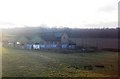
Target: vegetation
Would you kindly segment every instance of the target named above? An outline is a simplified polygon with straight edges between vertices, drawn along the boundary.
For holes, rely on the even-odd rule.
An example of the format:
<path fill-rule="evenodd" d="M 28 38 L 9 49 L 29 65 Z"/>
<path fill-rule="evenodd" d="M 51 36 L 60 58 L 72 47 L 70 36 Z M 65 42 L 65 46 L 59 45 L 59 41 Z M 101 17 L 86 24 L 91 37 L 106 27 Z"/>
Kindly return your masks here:
<path fill-rule="evenodd" d="M 0 79 L 2 76 L 2 49 L 1 40 L 0 43 Z M 1 37 L 1 36 L 0 35 L 0 37 Z"/>
<path fill-rule="evenodd" d="M 40 77 L 113 77 L 117 76 L 118 68 L 118 61 L 117 63 L 118 57 L 117 52 L 110 52 L 106 51 L 102 52 L 86 53 L 83 53 L 76 50 L 76 51 L 71 50 L 67 51 L 63 50 L 26 50 L 17 49 L 9 48 L 3 48 L 2 56 L 3 60 L 3 71 L 2 73 L 3 77 Z M 86 69 L 83 67 L 91 65 L 92 67 L 92 69 Z M 97 67 L 94 66 L 96 65 L 101 65 L 105 66 L 103 68 Z"/>

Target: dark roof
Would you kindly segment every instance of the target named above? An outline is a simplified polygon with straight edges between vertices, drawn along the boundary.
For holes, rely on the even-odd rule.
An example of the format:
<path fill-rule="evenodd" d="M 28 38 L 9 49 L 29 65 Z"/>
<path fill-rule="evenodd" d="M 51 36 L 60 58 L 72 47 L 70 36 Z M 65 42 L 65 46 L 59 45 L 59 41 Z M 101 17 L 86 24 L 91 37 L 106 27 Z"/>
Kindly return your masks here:
<path fill-rule="evenodd" d="M 118 30 L 116 29 L 80 29 L 76 30 L 65 31 L 53 32 L 47 32 L 39 34 L 44 40 L 49 41 L 60 41 L 62 34 L 65 33 L 71 38 L 118 38 Z"/>
<path fill-rule="evenodd" d="M 84 29 L 86 30 L 82 29 L 80 30 L 73 31 L 69 32 L 66 32 L 70 38 L 118 38 L 118 31 L 113 29 L 108 29 L 102 30 L 104 29 L 100 30 L 102 29 L 93 29 L 91 30 L 87 29 L 89 30 Z"/>
<path fill-rule="evenodd" d="M 14 30 L 14 29 L 9 32 L 9 30 L 7 31 L 3 31 L 3 35 L 4 33 L 10 35 L 15 35 L 14 39 L 15 38 L 17 37 L 15 36 L 19 37 L 24 36 L 29 40 L 30 40 L 36 35 L 37 35 L 43 39 L 43 40 L 48 41 L 60 41 L 61 39 L 62 34 L 65 33 L 71 38 L 120 38 L 120 34 L 118 37 L 118 30 L 120 30 L 120 29 L 67 29 L 63 30 L 59 29 L 54 31 L 51 31 L 53 30 L 47 31 L 48 30 L 44 31 L 37 29 L 36 30 L 32 29 L 27 29 L 29 30 L 25 29 L 25 30 L 20 29 Z M 10 38 L 9 35 L 8 38 Z"/>
<path fill-rule="evenodd" d="M 61 35 L 63 35 L 59 32 L 47 32 L 45 33 L 41 33 L 39 36 L 46 41 L 60 41 L 61 39 Z"/>

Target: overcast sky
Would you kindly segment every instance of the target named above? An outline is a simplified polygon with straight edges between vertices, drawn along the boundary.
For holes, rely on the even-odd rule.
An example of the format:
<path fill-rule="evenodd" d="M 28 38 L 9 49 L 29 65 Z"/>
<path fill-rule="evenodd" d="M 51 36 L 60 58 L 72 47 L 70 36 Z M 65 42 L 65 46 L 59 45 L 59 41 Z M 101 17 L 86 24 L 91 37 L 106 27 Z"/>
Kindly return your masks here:
<path fill-rule="evenodd" d="M 32 26 L 32 27 L 37 26 L 43 25 L 49 27 L 63 27 L 80 28 L 94 28 L 111 27 L 113 28 L 117 26 L 118 18 L 118 1 L 120 0 L 0 0 L 0 27 L 5 28 L 19 27 Z"/>

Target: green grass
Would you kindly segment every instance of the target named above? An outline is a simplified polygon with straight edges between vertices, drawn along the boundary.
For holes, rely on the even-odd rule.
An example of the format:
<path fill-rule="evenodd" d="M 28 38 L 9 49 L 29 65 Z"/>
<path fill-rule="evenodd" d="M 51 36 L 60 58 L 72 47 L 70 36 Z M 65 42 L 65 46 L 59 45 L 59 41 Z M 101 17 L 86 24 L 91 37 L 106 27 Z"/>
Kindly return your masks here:
<path fill-rule="evenodd" d="M 2 78 L 2 45 L 0 40 L 0 78 Z"/>
<path fill-rule="evenodd" d="M 2 57 L 2 65 L 3 69 L 2 74 L 3 77 L 112 77 L 117 76 L 118 69 L 117 65 L 118 66 L 117 58 L 118 58 L 117 52 L 109 52 L 105 51 L 103 52 L 85 53 L 81 53 L 78 51 L 67 51 L 67 53 L 63 53 L 63 51 L 56 51 L 44 50 L 40 51 L 36 50 L 27 50 L 17 49 L 7 48 L 3 48 Z M 93 66 L 93 70 L 85 70 L 84 67 L 85 65 L 89 65 L 89 64 Z M 105 66 L 105 68 L 98 68 L 94 67 L 95 64 L 101 64 Z M 75 68 L 76 66 L 77 68 L 77 69 Z"/>

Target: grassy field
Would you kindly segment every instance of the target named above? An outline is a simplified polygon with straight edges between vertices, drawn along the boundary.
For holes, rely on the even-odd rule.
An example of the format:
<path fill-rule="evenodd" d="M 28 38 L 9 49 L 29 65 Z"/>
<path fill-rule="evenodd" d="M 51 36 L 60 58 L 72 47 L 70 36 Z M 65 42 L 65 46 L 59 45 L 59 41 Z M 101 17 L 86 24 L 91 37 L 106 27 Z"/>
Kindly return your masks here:
<path fill-rule="evenodd" d="M 0 78 L 2 78 L 2 45 L 0 40 Z M 0 35 L 0 37 L 1 37 L 1 36 Z"/>
<path fill-rule="evenodd" d="M 2 74 L 3 77 L 112 77 L 117 76 L 118 68 L 118 57 L 117 52 L 108 52 L 106 51 L 102 52 L 86 53 L 82 53 L 78 51 L 56 51 L 44 50 L 40 51 L 36 50 L 25 50 L 19 49 L 3 48 L 2 57 L 2 65 L 3 69 Z M 84 65 L 85 67 L 87 65 L 92 65 L 93 67 L 93 69 L 91 70 L 84 69 Z M 97 65 L 104 65 L 104 68 L 98 68 L 94 66 Z"/>

